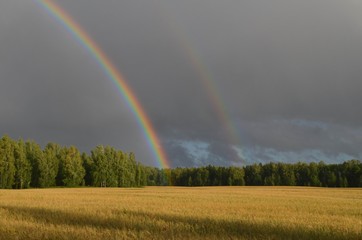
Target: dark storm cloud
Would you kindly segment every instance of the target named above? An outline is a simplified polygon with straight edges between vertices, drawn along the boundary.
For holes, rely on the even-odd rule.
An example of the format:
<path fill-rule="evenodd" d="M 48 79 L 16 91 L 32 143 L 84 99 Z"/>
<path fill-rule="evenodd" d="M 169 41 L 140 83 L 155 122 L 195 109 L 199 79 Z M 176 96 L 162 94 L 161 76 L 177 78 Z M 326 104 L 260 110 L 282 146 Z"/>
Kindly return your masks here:
<path fill-rule="evenodd" d="M 320 122 L 314 122 L 302 120 L 284 120 L 277 119 L 267 122 L 248 122 L 243 125 L 244 131 L 245 144 L 257 145 L 275 149 L 279 151 L 300 151 L 306 149 L 323 149 L 334 154 L 345 151 L 353 155 L 358 156 L 360 150 L 358 146 L 362 144 L 362 128 L 358 128 L 332 124 L 328 124 Z"/>
<path fill-rule="evenodd" d="M 157 0 L 148 1 L 88 0 L 63 0 L 57 2 L 81 25 L 102 48 L 126 78 L 150 117 L 174 166 L 189 166 L 210 164 L 229 165 L 258 161 L 306 159 L 340 161 L 344 158 L 361 156 L 361 113 L 359 107 L 362 97 L 359 92 L 362 87 L 362 49 L 360 45 L 362 38 L 362 4 L 355 1 L 242 1 L 201 0 L 197 1 Z M 139 126 L 115 87 L 85 50 L 72 37 L 66 30 L 32 1 L 0 1 L 0 131 L 15 137 L 33 138 L 40 142 L 54 141 L 80 146 L 82 150 L 88 150 L 98 143 L 109 144 L 128 151 L 135 151 L 140 160 L 148 164 L 156 165 Z M 218 115 L 219 109 L 215 109 L 200 79 L 200 73 L 208 73 L 218 90 L 229 118 L 239 131 L 240 143 L 232 141 Z M 194 66 L 195 55 L 205 67 Z"/>
<path fill-rule="evenodd" d="M 123 102 L 118 92 L 91 58 L 66 32 L 62 27 L 35 5 L 23 4 L 15 1 L 14 9 L 19 10 L 12 13 L 18 17 L 7 23 L 0 36 L 1 40 L 0 48 L 1 56 L 1 86 L 0 90 L 1 130 L 2 134 L 7 133 L 14 138 L 21 137 L 34 139 L 43 144 L 49 141 L 54 141 L 67 145 L 75 144 L 83 150 L 88 150 L 98 144 L 109 144 L 128 151 L 142 152 L 142 148 L 148 150 L 139 129 L 128 109 Z M 146 161 L 151 164 L 153 160 L 149 157 Z M 137 145 L 146 146 L 136 149 Z M 147 155 L 139 154 L 145 159 Z M 28 7 L 25 12 L 24 5 Z"/>

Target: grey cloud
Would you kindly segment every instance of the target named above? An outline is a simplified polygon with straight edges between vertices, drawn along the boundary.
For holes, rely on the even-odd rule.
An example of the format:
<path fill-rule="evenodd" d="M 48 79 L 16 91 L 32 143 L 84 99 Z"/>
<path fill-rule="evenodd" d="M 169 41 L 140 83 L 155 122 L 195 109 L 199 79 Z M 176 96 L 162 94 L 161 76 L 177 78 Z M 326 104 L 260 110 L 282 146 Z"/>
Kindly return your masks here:
<path fill-rule="evenodd" d="M 286 161 L 301 158 L 341 161 L 345 158 L 361 156 L 361 112 L 358 105 L 362 100 L 361 48 L 362 4 L 355 1 L 338 1 L 324 0 L 315 2 L 278 0 L 269 1 L 163 0 L 124 1 L 110 0 L 63 0 L 57 2 L 82 26 L 101 47 L 122 73 L 149 115 L 174 166 L 188 166 L 209 164 L 228 165 L 279 158 Z M 141 161 L 153 165 L 157 164 L 133 115 L 115 87 L 80 44 L 54 19 L 31 0 L 0 1 L 0 134 L 7 133 L 15 137 L 33 138 L 42 143 L 50 141 L 76 145 L 85 151 L 100 143 L 112 145 L 128 151 L 134 151 Z M 214 107 L 200 79 L 200 73 L 207 73 L 218 90 L 229 118 L 240 132 L 240 143 L 232 142 Z M 208 147 L 195 151 L 185 144 L 205 143 Z M 235 149 L 242 149 L 244 153 L 235 156 Z"/>
<path fill-rule="evenodd" d="M 301 151 L 304 149 L 321 149 L 330 153 L 337 154 L 344 151 L 357 156 L 360 152 L 359 146 L 362 142 L 361 128 L 347 127 L 347 126 L 323 123 L 319 122 L 317 123 L 303 120 L 302 124 L 300 124 L 301 120 L 293 120 L 275 119 L 267 122 L 250 122 L 244 123 L 243 128 L 247 130 L 244 131 L 244 139 L 246 145 L 257 145 L 275 149 L 279 151 Z"/>

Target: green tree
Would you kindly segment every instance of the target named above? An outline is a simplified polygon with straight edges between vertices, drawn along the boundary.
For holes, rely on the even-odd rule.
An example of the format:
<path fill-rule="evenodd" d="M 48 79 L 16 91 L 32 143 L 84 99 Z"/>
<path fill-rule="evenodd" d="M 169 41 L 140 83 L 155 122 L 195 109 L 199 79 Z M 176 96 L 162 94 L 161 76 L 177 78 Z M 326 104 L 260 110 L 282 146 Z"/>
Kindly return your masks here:
<path fill-rule="evenodd" d="M 318 164 L 312 162 L 312 163 L 309 164 L 309 174 L 310 172 L 309 178 L 310 186 L 321 186 L 321 184 L 319 178 L 319 169 Z"/>
<path fill-rule="evenodd" d="M 219 175 L 220 175 L 219 171 L 219 167 L 216 167 L 214 166 L 209 165 L 205 168 L 207 169 L 209 174 L 208 183 L 209 186 L 217 186 L 221 185 L 220 179 Z"/>
<path fill-rule="evenodd" d="M 136 187 L 136 161 L 135 154 L 132 152 L 130 152 L 128 156 L 127 172 L 128 174 L 127 178 L 129 179 L 129 187 Z M 163 175 L 165 178 L 167 175 L 167 173 L 164 168 Z"/>
<path fill-rule="evenodd" d="M 273 186 L 278 184 L 280 184 L 276 182 L 277 169 L 277 165 L 274 163 L 267 163 L 269 164 L 265 164 L 262 168 L 262 175 L 263 181 L 265 186 Z"/>
<path fill-rule="evenodd" d="M 54 143 L 48 143 L 45 148 L 43 152 L 43 157 L 39 159 L 38 167 L 39 169 L 39 186 L 42 187 L 49 187 L 56 186 L 56 178 L 58 174 L 59 168 L 59 162 L 60 146 Z"/>
<path fill-rule="evenodd" d="M 114 164 L 114 170 L 117 180 L 116 180 L 118 188 L 119 187 L 125 187 L 126 183 L 125 178 L 125 169 L 126 159 L 125 161 L 126 155 L 121 151 L 117 151 L 116 154 Z"/>
<path fill-rule="evenodd" d="M 193 186 L 202 186 L 203 182 L 202 184 L 202 177 L 200 172 L 199 169 L 194 169 L 194 174 L 192 175 L 196 176 L 192 179 L 194 180 L 193 182 Z"/>
<path fill-rule="evenodd" d="M 81 155 L 83 167 L 85 170 L 85 174 L 84 181 L 86 186 L 91 186 L 93 185 L 92 172 L 94 166 L 92 165 L 94 164 L 92 158 L 85 153 L 82 153 Z"/>
<path fill-rule="evenodd" d="M 15 144 L 14 149 L 14 155 L 15 161 L 14 163 L 15 167 L 15 171 L 14 188 L 19 189 L 27 188 L 30 186 L 31 178 L 31 171 L 32 171 L 30 162 L 29 161 L 26 156 L 26 149 L 24 141 L 21 139 Z"/>
<path fill-rule="evenodd" d="M 360 185 L 362 174 L 362 169 L 361 164 L 359 160 L 352 160 L 345 162 L 342 164 L 349 187 L 358 187 L 362 186 L 362 185 Z"/>
<path fill-rule="evenodd" d="M 43 152 L 41 149 L 40 145 L 33 141 L 28 141 L 25 143 L 26 149 L 26 154 L 27 158 L 31 165 L 32 172 L 31 177 L 31 181 L 30 186 L 36 188 L 36 187 L 40 187 L 40 166 L 43 161 Z"/>
<path fill-rule="evenodd" d="M 308 164 L 300 162 L 299 161 L 296 165 L 295 163 L 295 169 L 296 185 L 299 186 L 310 186 L 310 182 L 309 175 L 310 177 L 310 172 Z"/>
<path fill-rule="evenodd" d="M 176 186 L 182 186 L 182 177 L 183 169 L 178 167 L 179 168 L 172 169 L 171 172 L 171 185 Z"/>
<path fill-rule="evenodd" d="M 140 164 L 138 163 L 136 163 L 136 166 L 135 171 L 136 169 L 135 176 L 135 185 L 136 187 L 140 187 L 141 185 L 142 172 L 141 171 Z"/>
<path fill-rule="evenodd" d="M 327 185 L 325 186 L 332 187 L 336 187 L 337 185 L 337 178 L 334 172 L 333 171 L 329 171 L 327 174 Z"/>
<path fill-rule="evenodd" d="M 117 161 L 118 155 L 117 151 L 113 148 L 108 146 L 105 149 L 105 154 L 107 162 L 107 173 L 108 171 L 107 178 L 107 186 L 110 187 L 117 187 L 118 185 L 118 177 L 116 173 L 115 168 L 114 166 Z"/>
<path fill-rule="evenodd" d="M 117 174 L 119 170 L 118 166 L 119 160 L 119 155 L 113 148 L 109 147 L 104 147 L 100 145 L 91 151 L 91 156 L 93 163 L 93 169 L 92 173 L 93 181 L 94 186 L 107 187 L 112 187 L 119 186 L 118 182 L 121 178 L 118 178 Z"/>
<path fill-rule="evenodd" d="M 157 168 L 153 167 L 145 167 L 145 173 L 147 180 L 147 184 L 145 185 L 150 186 L 156 186 L 157 184 L 158 171 L 160 171 Z"/>
<path fill-rule="evenodd" d="M 245 179 L 246 185 L 251 185 L 258 186 L 263 185 L 261 174 L 262 166 L 261 164 L 252 164 L 254 165 L 247 166 L 244 168 L 245 174 Z"/>
<path fill-rule="evenodd" d="M 188 185 L 186 186 L 193 186 L 193 183 L 192 178 L 190 175 L 188 178 Z"/>
<path fill-rule="evenodd" d="M 60 166 L 59 164 L 60 179 L 62 183 L 62 185 L 69 187 L 74 187 L 82 185 L 84 182 L 85 171 L 83 167 L 82 162 L 81 156 L 79 151 L 76 147 L 72 146 L 68 148 L 62 148 L 60 151 Z"/>
<path fill-rule="evenodd" d="M 244 170 L 242 168 L 234 167 L 230 167 L 229 169 L 231 181 L 231 185 L 236 186 L 241 186 L 245 185 L 244 176 Z"/>
<path fill-rule="evenodd" d="M 16 171 L 15 167 L 14 146 L 14 142 L 11 138 L 6 135 L 0 139 L 0 188 L 8 188 L 6 189 L 12 188 L 15 178 L 15 171 Z"/>
<path fill-rule="evenodd" d="M 293 165 L 289 164 L 282 163 L 278 163 L 278 171 L 280 178 L 280 185 L 287 186 L 295 186 L 296 183 L 295 178 L 293 167 Z"/>

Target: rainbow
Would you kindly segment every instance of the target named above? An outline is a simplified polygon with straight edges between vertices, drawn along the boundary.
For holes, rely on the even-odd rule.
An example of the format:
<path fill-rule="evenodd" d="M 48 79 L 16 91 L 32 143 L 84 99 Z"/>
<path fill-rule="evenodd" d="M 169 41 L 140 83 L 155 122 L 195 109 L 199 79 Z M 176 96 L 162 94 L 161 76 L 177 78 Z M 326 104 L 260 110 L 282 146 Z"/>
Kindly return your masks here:
<path fill-rule="evenodd" d="M 159 13 L 164 16 L 167 21 L 166 22 L 171 32 L 175 34 L 175 38 L 177 39 L 179 44 L 198 76 L 198 79 L 203 87 L 211 104 L 219 122 L 221 123 L 222 127 L 225 132 L 227 137 L 228 143 L 232 145 L 231 154 L 235 159 L 240 159 L 240 156 L 235 149 L 239 148 L 242 142 L 239 134 L 239 130 L 234 122 L 232 121 L 230 112 L 218 89 L 218 86 L 214 78 L 210 69 L 203 62 L 201 58 L 196 49 L 181 27 L 162 5 L 163 4 L 158 4 Z"/>
<path fill-rule="evenodd" d="M 111 81 L 115 84 L 124 100 L 136 118 L 139 125 L 142 129 L 149 145 L 158 162 L 159 166 L 164 169 L 171 168 L 165 151 L 161 145 L 158 137 L 149 117 L 147 115 L 141 104 L 132 90 L 127 83 L 125 79 L 107 56 L 98 45 L 75 20 L 57 4 L 52 0 L 35 0 L 49 15 L 57 20 L 80 44 L 93 58 Z"/>
<path fill-rule="evenodd" d="M 235 147 L 237 147 L 241 144 L 241 140 L 238 134 L 238 130 L 234 123 L 231 119 L 230 114 L 226 106 L 226 104 L 218 90 L 217 85 L 208 67 L 204 64 L 199 56 L 192 46 L 186 38 L 177 38 L 180 39 L 180 44 L 184 51 L 187 57 L 190 61 L 196 72 L 198 74 L 199 80 L 203 86 L 210 101 L 212 105 L 218 120 L 221 124 L 227 136 L 229 144 L 231 144 L 232 148 L 230 151 L 231 155 L 235 158 L 234 160 L 239 159 L 239 156 L 235 150 Z"/>

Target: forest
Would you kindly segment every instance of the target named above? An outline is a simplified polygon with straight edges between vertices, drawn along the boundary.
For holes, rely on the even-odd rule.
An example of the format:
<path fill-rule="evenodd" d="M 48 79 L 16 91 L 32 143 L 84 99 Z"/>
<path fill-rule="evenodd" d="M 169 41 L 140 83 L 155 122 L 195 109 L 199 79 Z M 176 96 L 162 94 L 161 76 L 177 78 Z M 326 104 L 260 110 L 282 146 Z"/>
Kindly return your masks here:
<path fill-rule="evenodd" d="M 94 187 L 132 187 L 155 186 L 290 186 L 341 187 L 362 187 L 362 162 L 358 160 L 351 160 L 338 164 L 327 164 L 322 161 L 318 163 L 313 162 L 309 163 L 300 162 L 296 163 L 276 163 L 256 164 L 240 167 L 206 166 L 202 167 L 186 168 L 161 169 L 144 165 L 137 161 L 133 152 L 129 153 L 117 150 L 112 147 L 100 145 L 91 150 L 89 154 L 80 152 L 75 146 L 65 147 L 55 143 L 49 143 L 43 148 L 34 141 L 14 140 L 5 134 L 0 140 L 0 189 L 13 189 L 36 188 L 93 186 Z"/>

